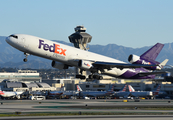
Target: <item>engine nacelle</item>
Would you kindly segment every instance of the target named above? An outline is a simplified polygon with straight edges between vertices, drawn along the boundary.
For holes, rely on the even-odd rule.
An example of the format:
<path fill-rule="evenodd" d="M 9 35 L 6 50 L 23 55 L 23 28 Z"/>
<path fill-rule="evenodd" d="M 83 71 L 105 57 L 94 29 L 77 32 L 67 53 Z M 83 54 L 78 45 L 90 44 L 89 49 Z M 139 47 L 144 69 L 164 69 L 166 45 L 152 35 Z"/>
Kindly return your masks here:
<path fill-rule="evenodd" d="M 131 54 L 128 59 L 129 62 L 133 64 L 143 64 L 148 65 L 153 64 L 154 66 L 155 63 L 141 59 L 139 56 Z M 153 70 L 157 70 L 155 69 L 160 70 L 160 67 L 158 66 L 155 66 L 151 67 L 145 67 L 146 69 Z"/>
<path fill-rule="evenodd" d="M 88 69 L 92 68 L 92 63 L 90 61 L 80 60 L 79 59 L 78 67 L 85 70 L 90 70 Z"/>
<path fill-rule="evenodd" d="M 139 60 L 140 62 L 140 57 L 136 55 L 131 54 L 128 58 L 128 61 L 133 64 L 134 63 L 138 62 Z"/>
<path fill-rule="evenodd" d="M 68 69 L 68 65 L 64 64 L 60 62 L 54 61 L 52 61 L 52 66 L 53 68 L 62 69 Z"/>

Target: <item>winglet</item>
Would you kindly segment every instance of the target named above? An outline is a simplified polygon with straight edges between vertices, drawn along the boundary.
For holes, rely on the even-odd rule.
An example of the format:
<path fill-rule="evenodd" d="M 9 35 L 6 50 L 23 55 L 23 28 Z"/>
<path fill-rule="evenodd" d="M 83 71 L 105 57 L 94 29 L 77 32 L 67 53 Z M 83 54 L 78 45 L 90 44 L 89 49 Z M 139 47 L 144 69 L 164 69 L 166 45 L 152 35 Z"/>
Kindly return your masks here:
<path fill-rule="evenodd" d="M 166 59 L 161 63 L 160 63 L 157 69 L 161 70 L 167 63 L 168 61 L 168 59 Z"/>

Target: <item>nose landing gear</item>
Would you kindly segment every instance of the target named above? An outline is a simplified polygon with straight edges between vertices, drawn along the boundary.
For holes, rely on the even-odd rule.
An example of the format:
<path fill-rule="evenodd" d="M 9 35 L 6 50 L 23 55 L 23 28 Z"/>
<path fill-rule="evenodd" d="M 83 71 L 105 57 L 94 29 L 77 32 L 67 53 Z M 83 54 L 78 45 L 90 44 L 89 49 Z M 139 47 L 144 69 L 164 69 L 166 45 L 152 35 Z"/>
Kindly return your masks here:
<path fill-rule="evenodd" d="M 28 54 L 29 55 L 31 54 L 25 53 L 24 54 L 26 58 L 23 59 L 24 62 L 28 62 L 27 61 Z"/>
<path fill-rule="evenodd" d="M 102 76 L 98 75 L 88 75 L 90 76 L 87 78 L 92 79 L 102 80 L 104 78 Z"/>

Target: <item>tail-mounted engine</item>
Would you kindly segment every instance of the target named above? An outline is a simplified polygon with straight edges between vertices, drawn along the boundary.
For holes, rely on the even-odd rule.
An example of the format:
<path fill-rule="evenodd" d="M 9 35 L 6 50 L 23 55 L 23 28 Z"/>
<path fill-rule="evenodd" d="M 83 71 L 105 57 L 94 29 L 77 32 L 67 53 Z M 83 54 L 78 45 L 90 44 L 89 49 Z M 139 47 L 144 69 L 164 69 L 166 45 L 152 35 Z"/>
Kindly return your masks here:
<path fill-rule="evenodd" d="M 128 61 L 133 64 L 144 64 L 148 65 L 146 64 L 151 65 L 149 64 L 157 65 L 155 63 L 142 59 L 138 56 L 136 55 L 131 54 L 128 58 Z M 160 70 L 160 67 L 156 66 L 154 67 L 146 67 L 146 69 L 152 70 L 156 70 L 156 69 Z M 156 61 L 155 60 L 155 62 L 156 62 Z"/>
<path fill-rule="evenodd" d="M 53 68 L 62 69 L 68 69 L 68 65 L 64 64 L 60 62 L 54 61 L 52 61 L 52 66 Z"/>
<path fill-rule="evenodd" d="M 140 58 L 139 56 L 131 54 L 128 59 L 129 62 L 133 64 L 149 64 L 147 65 L 151 64 L 155 64 L 151 62 Z"/>
<path fill-rule="evenodd" d="M 90 61 L 80 60 L 79 59 L 78 66 L 78 67 L 85 70 L 90 70 L 88 69 L 92 68 L 92 63 Z"/>
<path fill-rule="evenodd" d="M 140 57 L 136 55 L 131 54 L 128 58 L 128 61 L 133 64 L 142 64 L 142 61 L 141 63 L 139 62 L 143 60 L 140 60 Z"/>

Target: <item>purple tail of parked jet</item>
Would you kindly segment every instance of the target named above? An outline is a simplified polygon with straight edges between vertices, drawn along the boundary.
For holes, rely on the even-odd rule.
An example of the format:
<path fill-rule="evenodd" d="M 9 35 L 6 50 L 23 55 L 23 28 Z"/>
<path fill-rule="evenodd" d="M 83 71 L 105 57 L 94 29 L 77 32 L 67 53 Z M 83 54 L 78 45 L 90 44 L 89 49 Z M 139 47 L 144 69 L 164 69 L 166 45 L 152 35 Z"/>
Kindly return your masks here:
<path fill-rule="evenodd" d="M 151 48 L 139 57 L 139 56 L 131 54 L 128 59 L 129 62 L 133 64 L 146 64 L 151 65 L 149 64 L 155 65 L 159 65 L 160 63 L 156 61 L 155 60 L 162 49 L 164 45 L 160 43 L 155 44 L 152 48 Z M 156 70 L 158 66 L 154 67 L 149 67 L 145 69 L 153 70 Z"/>

